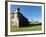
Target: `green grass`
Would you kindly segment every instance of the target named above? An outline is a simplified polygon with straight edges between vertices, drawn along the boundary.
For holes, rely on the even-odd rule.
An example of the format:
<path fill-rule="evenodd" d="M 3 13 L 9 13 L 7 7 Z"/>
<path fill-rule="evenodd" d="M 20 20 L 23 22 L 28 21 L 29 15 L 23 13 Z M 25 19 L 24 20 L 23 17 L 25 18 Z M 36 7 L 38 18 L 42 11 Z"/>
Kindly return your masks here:
<path fill-rule="evenodd" d="M 11 32 L 17 32 L 20 31 L 18 32 L 23 31 L 38 31 L 42 30 L 42 26 L 40 24 L 39 26 L 35 26 L 23 27 L 12 26 L 11 28 Z"/>

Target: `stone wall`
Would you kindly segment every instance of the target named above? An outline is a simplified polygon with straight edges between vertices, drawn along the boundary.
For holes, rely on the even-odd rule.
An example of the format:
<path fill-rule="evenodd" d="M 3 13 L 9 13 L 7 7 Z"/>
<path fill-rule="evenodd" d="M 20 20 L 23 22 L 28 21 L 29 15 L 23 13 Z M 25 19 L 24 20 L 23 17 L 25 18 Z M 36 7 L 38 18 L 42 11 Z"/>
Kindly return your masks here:
<path fill-rule="evenodd" d="M 19 21 L 17 15 L 19 14 L 12 13 L 11 16 L 11 25 L 13 26 L 17 25 L 15 26 L 19 26 Z"/>

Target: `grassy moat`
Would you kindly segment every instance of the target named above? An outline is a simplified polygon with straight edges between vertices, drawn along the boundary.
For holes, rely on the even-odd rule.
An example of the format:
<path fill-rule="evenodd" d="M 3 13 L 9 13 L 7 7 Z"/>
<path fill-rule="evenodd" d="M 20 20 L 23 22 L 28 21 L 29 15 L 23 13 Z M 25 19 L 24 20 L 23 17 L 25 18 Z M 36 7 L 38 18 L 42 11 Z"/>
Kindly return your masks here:
<path fill-rule="evenodd" d="M 15 32 L 26 31 L 41 31 L 42 30 L 42 26 L 40 25 L 36 25 L 38 26 L 34 26 L 22 27 L 12 26 L 11 28 L 11 32 Z"/>

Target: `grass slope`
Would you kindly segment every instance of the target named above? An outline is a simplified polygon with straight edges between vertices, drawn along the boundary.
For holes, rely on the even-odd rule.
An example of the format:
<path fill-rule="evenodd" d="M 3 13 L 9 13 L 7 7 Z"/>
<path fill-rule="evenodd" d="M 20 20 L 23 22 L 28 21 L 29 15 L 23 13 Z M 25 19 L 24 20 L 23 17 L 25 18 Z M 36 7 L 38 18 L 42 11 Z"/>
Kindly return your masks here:
<path fill-rule="evenodd" d="M 18 32 L 23 31 L 37 31 L 42 30 L 42 26 L 40 24 L 39 26 L 35 26 L 23 27 L 12 26 L 11 28 L 11 32 L 17 32 L 20 31 Z"/>

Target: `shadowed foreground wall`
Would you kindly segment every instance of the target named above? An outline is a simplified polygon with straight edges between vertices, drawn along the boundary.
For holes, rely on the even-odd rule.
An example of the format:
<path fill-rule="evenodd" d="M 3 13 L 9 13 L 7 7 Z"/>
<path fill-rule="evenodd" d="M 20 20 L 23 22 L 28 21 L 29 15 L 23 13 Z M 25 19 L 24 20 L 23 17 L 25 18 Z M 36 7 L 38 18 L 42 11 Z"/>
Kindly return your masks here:
<path fill-rule="evenodd" d="M 23 16 L 19 11 L 18 13 L 19 21 L 19 25 L 20 27 L 27 26 L 28 26 L 29 23 L 27 18 Z"/>

